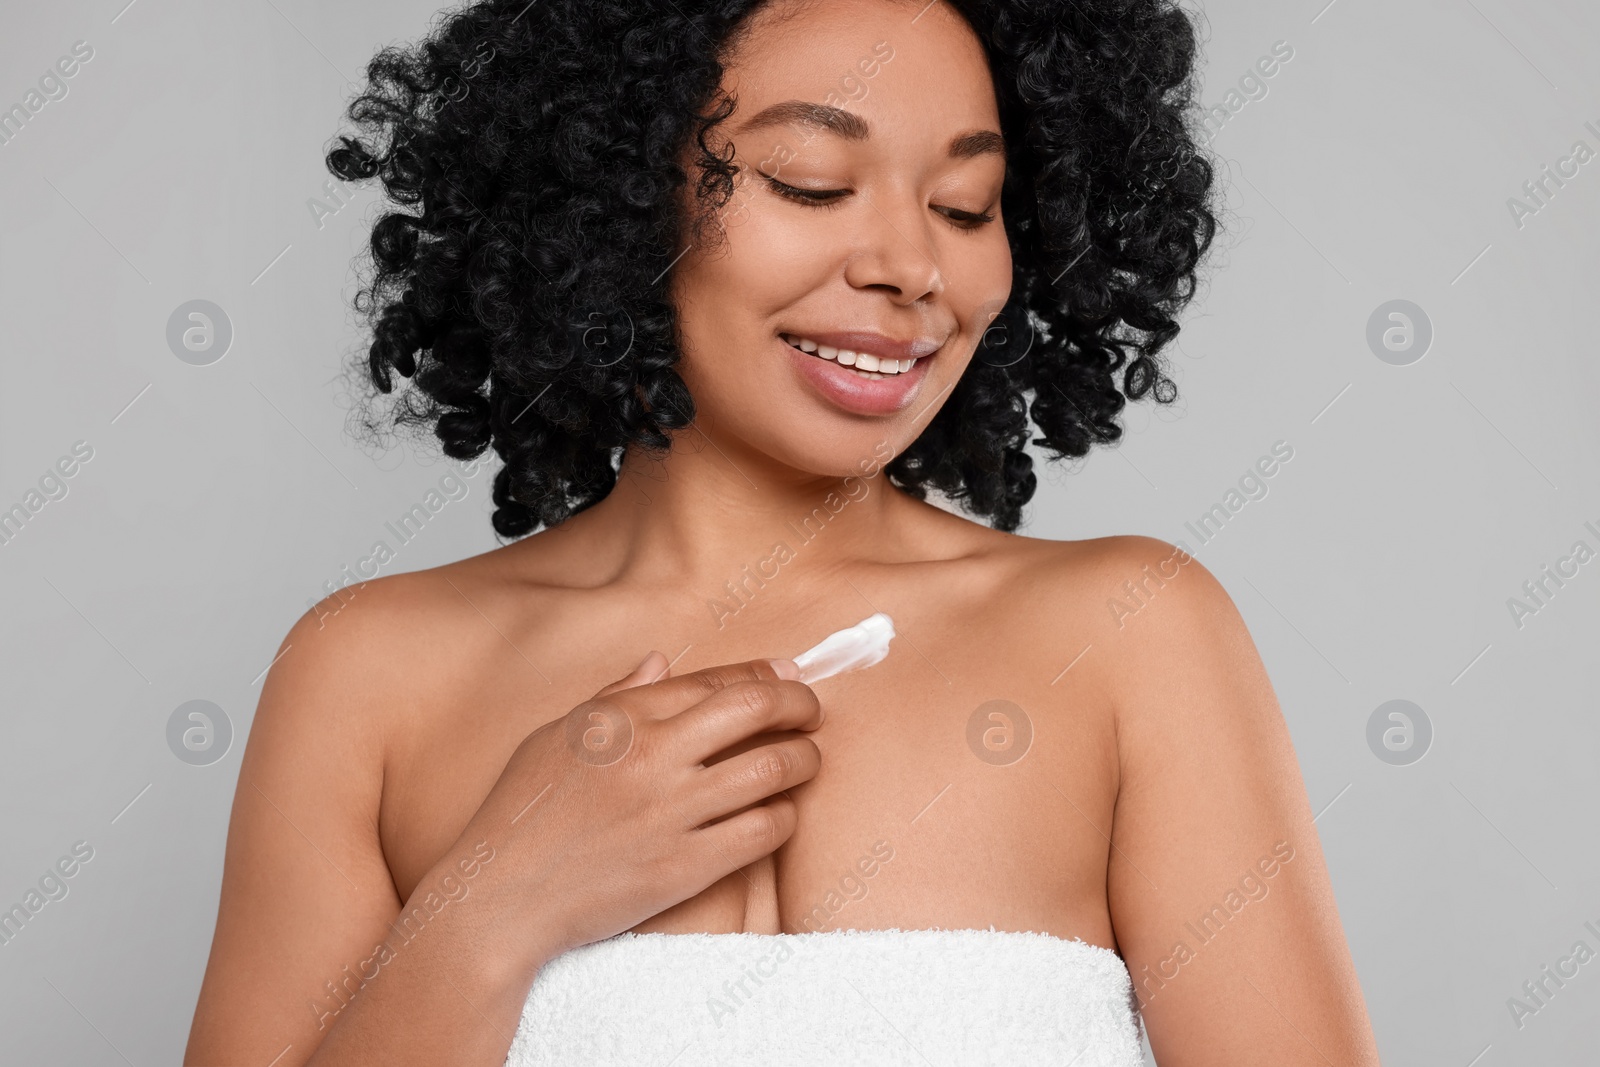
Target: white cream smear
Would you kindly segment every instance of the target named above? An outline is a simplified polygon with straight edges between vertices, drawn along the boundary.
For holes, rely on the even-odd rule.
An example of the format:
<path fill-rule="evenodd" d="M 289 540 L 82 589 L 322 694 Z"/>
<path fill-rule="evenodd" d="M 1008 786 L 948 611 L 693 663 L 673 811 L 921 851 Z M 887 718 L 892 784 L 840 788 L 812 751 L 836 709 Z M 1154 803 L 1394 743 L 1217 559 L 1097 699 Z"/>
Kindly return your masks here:
<path fill-rule="evenodd" d="M 800 669 L 800 682 L 810 684 L 847 671 L 862 669 L 877 664 L 887 656 L 891 639 L 896 635 L 890 616 L 880 612 L 872 615 L 855 625 L 833 633 L 816 645 L 793 659 Z"/>

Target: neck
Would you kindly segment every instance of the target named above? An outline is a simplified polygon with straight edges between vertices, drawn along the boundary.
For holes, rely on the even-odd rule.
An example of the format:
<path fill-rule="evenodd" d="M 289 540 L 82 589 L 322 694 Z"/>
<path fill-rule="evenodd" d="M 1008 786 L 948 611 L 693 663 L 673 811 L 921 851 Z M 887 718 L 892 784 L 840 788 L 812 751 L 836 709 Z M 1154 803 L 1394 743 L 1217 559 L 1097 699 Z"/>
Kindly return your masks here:
<path fill-rule="evenodd" d="M 797 470 L 729 439 L 714 439 L 693 426 L 676 434 L 670 454 L 656 459 L 631 448 L 624 457 L 617 486 L 608 497 L 566 523 L 585 545 L 588 557 L 597 561 L 609 580 L 721 590 L 727 582 L 748 584 L 747 573 L 769 580 L 778 568 L 806 558 L 808 571 L 820 562 L 829 566 L 892 557 L 910 513 L 924 506 L 891 486 L 881 469 L 889 456 L 886 448 L 863 458 L 854 475 L 828 476 Z"/>

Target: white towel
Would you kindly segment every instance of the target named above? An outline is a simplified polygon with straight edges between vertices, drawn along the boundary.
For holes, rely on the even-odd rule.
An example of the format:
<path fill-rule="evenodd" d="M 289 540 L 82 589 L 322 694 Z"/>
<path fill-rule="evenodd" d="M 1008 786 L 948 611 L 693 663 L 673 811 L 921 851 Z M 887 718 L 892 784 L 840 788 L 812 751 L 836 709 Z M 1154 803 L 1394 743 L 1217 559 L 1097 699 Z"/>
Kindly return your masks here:
<path fill-rule="evenodd" d="M 622 934 L 566 952 L 545 964 L 530 992 L 506 1062 L 508 1067 L 576 1064 L 681 1067 L 721 1064 L 815 1065 L 834 1064 L 883 1065 L 1049 1064 L 1077 1067 L 1140 1067 L 1144 1062 L 1129 972 L 1116 952 L 1047 934 L 983 930 L 888 930 L 786 934 Z"/>

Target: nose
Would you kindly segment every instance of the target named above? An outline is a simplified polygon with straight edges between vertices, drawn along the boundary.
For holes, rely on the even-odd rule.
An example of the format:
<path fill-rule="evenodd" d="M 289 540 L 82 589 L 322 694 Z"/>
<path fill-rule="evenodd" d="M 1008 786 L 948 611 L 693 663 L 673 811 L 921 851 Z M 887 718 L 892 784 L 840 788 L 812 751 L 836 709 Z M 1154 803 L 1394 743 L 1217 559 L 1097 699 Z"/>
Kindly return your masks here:
<path fill-rule="evenodd" d="M 895 198 L 895 204 L 869 200 L 855 244 L 845 269 L 846 280 L 855 288 L 885 290 L 897 303 L 908 305 L 941 294 L 947 286 L 939 267 L 928 234 L 928 222 L 925 207 Z"/>

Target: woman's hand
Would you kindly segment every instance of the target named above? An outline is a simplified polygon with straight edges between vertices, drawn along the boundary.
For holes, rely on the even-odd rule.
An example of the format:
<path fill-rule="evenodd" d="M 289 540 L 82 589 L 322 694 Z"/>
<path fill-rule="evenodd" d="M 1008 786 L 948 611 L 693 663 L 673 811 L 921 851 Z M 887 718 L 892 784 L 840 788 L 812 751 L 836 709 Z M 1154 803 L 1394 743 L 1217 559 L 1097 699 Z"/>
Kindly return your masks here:
<path fill-rule="evenodd" d="M 537 974 L 553 955 L 629 928 L 777 849 L 794 831 L 795 807 L 780 791 L 815 775 L 821 759 L 807 732 L 821 723 L 822 709 L 791 661 L 743 663 L 664 680 L 665 658 L 653 653 L 634 671 L 522 740 L 463 832 L 402 899 L 380 837 L 389 736 L 415 727 L 414 678 L 397 649 L 414 647 L 420 625 L 442 645 L 461 633 L 462 596 L 452 582 L 440 590 L 409 574 L 370 582 L 350 608 L 308 612 L 290 632 L 268 674 L 240 767 L 215 938 L 186 1053 L 187 1064 L 275 1062 L 280 1067 L 342 1067 L 356 1063 L 493 1065 L 503 1063 Z M 338 627 L 322 626 L 338 610 Z"/>
<path fill-rule="evenodd" d="M 523 740 L 443 863 L 483 840 L 496 850 L 491 890 L 504 901 L 508 933 L 523 928 L 544 958 L 619 933 L 707 888 L 728 874 L 769 855 L 789 838 L 796 825 L 796 805 L 782 791 L 813 778 L 820 766 L 820 750 L 808 736 L 760 744 L 708 766 L 711 757 L 767 731 L 815 730 L 824 719 L 820 703 L 791 660 L 754 660 L 665 679 L 666 658 L 653 651 L 634 671 Z"/>

